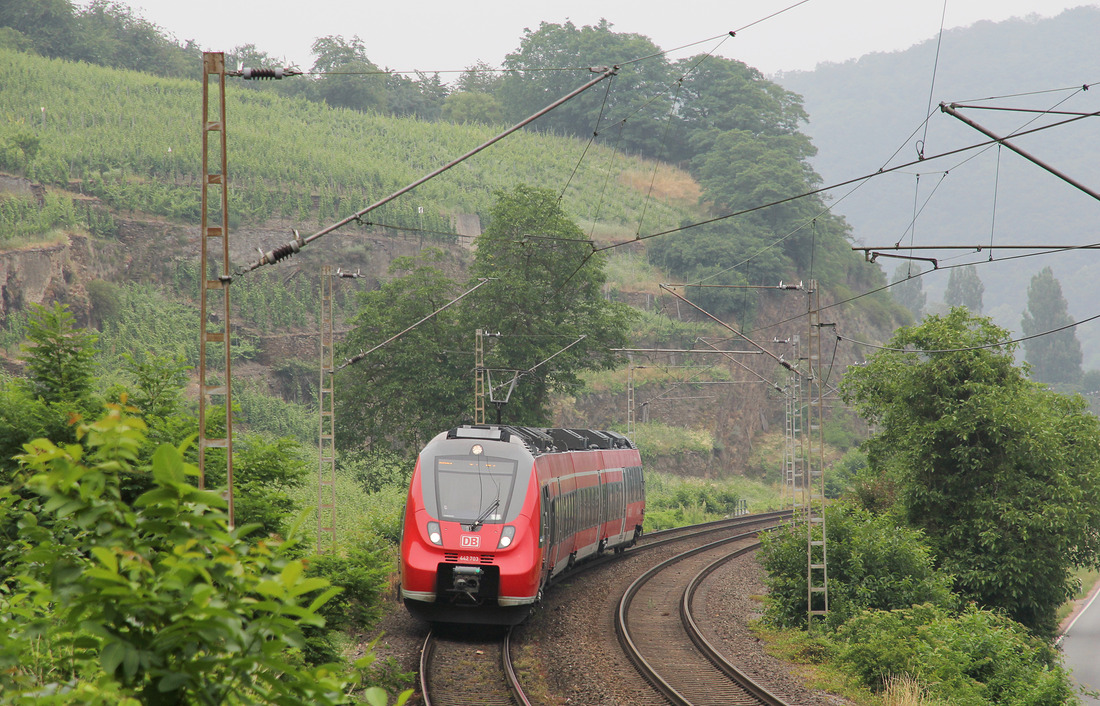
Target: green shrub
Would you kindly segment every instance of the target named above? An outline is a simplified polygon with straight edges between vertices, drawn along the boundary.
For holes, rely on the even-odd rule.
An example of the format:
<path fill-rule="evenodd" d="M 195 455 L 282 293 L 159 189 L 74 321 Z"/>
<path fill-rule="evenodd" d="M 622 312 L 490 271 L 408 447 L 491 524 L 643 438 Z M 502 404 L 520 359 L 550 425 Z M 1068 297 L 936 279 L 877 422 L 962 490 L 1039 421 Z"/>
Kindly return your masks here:
<path fill-rule="evenodd" d="M 28 469 L 24 495 L 0 486 L 0 517 L 5 531 L 18 525 L 18 559 L 0 577 L 0 686 L 7 704 L 261 703 L 348 704 L 352 675 L 333 668 L 303 668 L 296 655 L 303 645 L 302 627 L 323 625 L 319 610 L 337 591 L 324 578 L 307 576 L 303 562 L 290 557 L 288 544 L 245 541 L 250 526 L 229 530 L 220 494 L 194 488 L 186 480 L 197 473 L 177 448 L 165 443 L 155 453 L 152 466 L 153 488 L 130 505 L 120 498 L 118 472 L 132 468 L 144 441 L 144 424 L 115 408 L 99 422 L 81 428 L 82 445 L 60 447 L 45 439 L 35 440 L 21 459 Z M 385 696 L 369 692 L 372 703 Z"/>
<path fill-rule="evenodd" d="M 1000 704 L 1051 706 L 1076 702 L 1067 674 L 1055 652 L 1048 644 L 1028 634 L 1026 628 L 1001 614 L 969 606 L 957 615 L 936 606 L 927 604 L 889 611 L 866 611 L 855 616 L 837 631 L 834 639 L 836 662 L 874 691 L 881 691 L 892 677 L 907 676 L 917 681 L 929 697 L 946 703 L 978 706 Z"/>
<path fill-rule="evenodd" d="M 715 446 L 712 435 L 704 430 L 688 429 L 655 422 L 637 424 L 636 443 L 643 458 L 670 455 L 689 452 L 710 454 Z"/>
<path fill-rule="evenodd" d="M 931 554 L 919 531 L 897 526 L 892 519 L 875 515 L 850 505 L 832 505 L 826 511 L 828 550 L 829 625 L 835 628 L 861 610 L 905 608 L 921 602 L 950 607 L 954 600 L 950 591 L 951 577 L 934 570 Z M 765 619 L 776 625 L 786 627 L 806 625 L 807 615 L 807 537 L 804 523 L 792 523 L 783 529 L 762 537 L 762 562 L 769 575 L 766 580 L 769 589 Z"/>
<path fill-rule="evenodd" d="M 716 520 L 736 513 L 745 503 L 749 494 L 759 497 L 772 491 L 763 491 L 760 485 L 743 478 L 736 478 L 716 481 L 681 477 L 660 473 L 646 472 L 646 512 L 645 527 L 648 532 Z"/>
<path fill-rule="evenodd" d="M 295 492 L 304 485 L 312 467 L 309 453 L 294 440 L 286 437 L 274 438 L 259 434 L 246 434 L 234 443 L 234 499 L 235 521 L 239 524 L 255 524 L 263 535 L 286 536 L 299 509 L 295 501 Z M 210 454 L 206 460 L 206 484 L 213 488 L 225 488 L 226 480 L 224 455 Z"/>
<path fill-rule="evenodd" d="M 868 462 L 866 454 L 857 448 L 850 448 L 842 458 L 828 467 L 825 472 L 825 496 L 830 499 L 837 499 L 854 484 L 861 471 L 867 468 Z"/>
<path fill-rule="evenodd" d="M 394 567 L 387 547 L 379 538 L 360 535 L 342 542 L 342 552 L 315 556 L 309 560 L 308 575 L 321 577 L 343 590 L 319 609 L 329 626 L 335 629 L 361 631 L 370 627 L 380 616 L 383 595 Z"/>

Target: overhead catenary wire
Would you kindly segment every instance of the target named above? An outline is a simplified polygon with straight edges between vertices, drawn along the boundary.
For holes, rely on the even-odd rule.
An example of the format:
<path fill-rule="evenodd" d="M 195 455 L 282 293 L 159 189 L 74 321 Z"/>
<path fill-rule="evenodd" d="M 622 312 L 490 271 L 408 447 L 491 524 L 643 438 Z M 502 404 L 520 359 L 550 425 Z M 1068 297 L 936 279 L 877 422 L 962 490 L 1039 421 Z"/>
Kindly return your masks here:
<path fill-rule="evenodd" d="M 934 90 L 937 73 L 946 15 L 947 9 L 947 0 L 944 0 L 940 28 L 937 41 L 936 49 L 928 100 L 927 113 L 931 113 L 931 108 L 934 94 Z M 929 122 L 926 120 L 924 124 L 924 134 L 918 144 L 917 149 L 918 156 L 923 159 Z"/>
<path fill-rule="evenodd" d="M 593 248 L 595 252 L 610 250 L 641 240 L 645 240 L 664 236 L 755 212 L 852 184 L 862 182 L 889 173 L 913 166 L 922 162 L 952 156 L 996 144 L 997 140 L 992 139 L 953 149 L 928 157 L 923 160 L 915 160 L 891 167 L 881 168 L 875 172 L 855 177 L 793 195 L 682 226 L 637 237 L 632 240 L 621 241 Z M 1100 110 L 1066 119 L 1058 122 L 1015 133 L 1015 137 L 1031 134 L 1058 127 L 1089 117 L 1100 117 Z"/>
<path fill-rule="evenodd" d="M 941 103 L 940 107 L 942 111 L 956 118 L 1002 145 L 1047 171 L 1062 180 L 1097 200 L 1100 200 L 1100 194 L 1094 190 L 1075 179 L 1048 165 L 1021 148 L 1007 141 L 1013 135 L 1002 137 L 958 112 L 956 104 Z"/>
<path fill-rule="evenodd" d="M 251 265 L 240 269 L 239 274 L 254 270 L 265 265 L 273 264 L 298 252 L 307 244 L 352 222 L 360 222 L 363 216 L 371 211 L 396 199 L 484 150 L 546 114 L 600 82 L 618 73 L 618 66 L 596 68 L 590 69 L 600 74 L 586 83 L 457 158 L 382 199 L 351 215 L 304 238 L 295 230 L 293 240 L 266 253 L 261 252 L 260 258 Z"/>
<path fill-rule="evenodd" d="M 866 342 L 836 333 L 837 338 L 863 347 L 892 352 L 905 353 L 938 354 L 964 352 L 1002 347 L 1026 341 L 1061 332 L 1095 320 L 1100 319 L 1100 313 L 1084 319 L 1053 329 L 1038 333 L 992 343 L 973 346 L 943 349 L 911 349 L 897 348 Z"/>
<path fill-rule="evenodd" d="M 1061 252 L 1065 250 L 1093 248 L 1095 245 L 1065 246 L 1059 246 L 1052 249 L 1048 246 L 1034 246 L 1040 251 L 1037 252 L 1000 258 L 994 258 L 991 252 L 987 262 L 998 262 Z M 1100 114 L 1096 112 L 1078 113 L 1071 113 L 1050 109 L 1040 112 L 1048 114 L 1067 114 L 1075 117 L 1049 125 L 1042 126 L 1029 130 L 1017 129 L 1012 136 L 1017 137 L 1066 124 L 1075 120 L 1087 117 L 1093 117 Z M 899 282 L 888 284 L 858 295 L 828 305 L 822 309 L 846 304 L 866 296 L 872 295 L 894 286 Z M 970 150 L 988 146 L 996 143 L 996 139 L 985 143 L 981 143 L 930 157 L 929 160 L 948 156 Z M 802 314 L 754 329 L 752 331 L 760 331 L 800 319 L 805 315 Z M 877 173 L 885 173 L 889 171 L 895 171 L 915 164 L 914 161 L 887 169 L 883 168 Z M 827 188 L 835 188 L 856 182 L 860 185 L 866 182 L 866 178 L 854 179 Z M 965 266 L 978 263 L 962 263 L 964 264 L 946 266 L 938 265 L 938 269 L 948 269 L 952 267 Z M 1088 91 L 1089 83 L 1082 86 L 1073 88 L 1074 92 Z M 982 246 L 973 246 L 974 252 L 981 252 Z M 1025 246 L 1002 246 L 998 248 L 1012 248 Z M 1069 99 L 1067 97 L 1055 105 L 1059 105 Z M 869 248 L 854 247 L 856 249 L 869 250 Z M 929 249 L 933 249 L 937 246 L 925 246 Z M 1071 90 L 1069 89 L 1053 89 L 1058 91 Z M 1045 93 L 1054 91 L 1041 91 L 1036 93 Z M 867 179 L 878 174 L 869 175 Z M 967 246 L 956 246 L 969 249 Z M 921 249 L 920 245 L 914 249 Z M 927 273 L 920 273 L 919 277 Z M 1029 245 L 1027 249 L 1032 249 Z"/>
<path fill-rule="evenodd" d="M 336 368 L 337 371 L 358 362 L 371 353 L 387 345 L 410 331 L 458 302 L 488 282 L 492 281 L 492 278 L 480 278 L 479 283 L 443 306 L 437 309 L 405 329 L 368 350 L 362 351 L 354 356 L 345 360 L 345 362 Z"/>
<path fill-rule="evenodd" d="M 941 271 L 961 267 L 986 264 L 1060 253 L 1074 250 L 1093 249 L 1100 249 L 1100 242 L 1083 245 L 1057 247 L 1037 252 L 949 265 L 941 265 L 937 268 Z M 823 306 L 822 310 L 838 307 L 881 292 L 906 282 L 908 280 L 899 280 Z M 807 314 L 801 313 L 787 318 L 751 329 L 747 333 L 755 333 L 768 330 L 804 318 Z M 961 248 L 974 249 L 976 253 L 983 250 L 983 246 L 921 246 L 928 249 L 941 248 L 957 249 Z M 1022 248 L 1035 249 L 1041 246 L 1008 246 L 998 245 L 998 249 Z M 918 278 L 932 273 L 934 269 L 914 274 L 910 278 Z"/>
<path fill-rule="evenodd" d="M 584 258 L 573 275 L 570 276 L 570 278 L 575 275 L 575 272 L 580 270 L 588 260 L 591 256 L 591 254 L 599 250 L 609 249 L 607 247 L 616 247 L 620 245 L 626 243 L 621 243 L 613 244 L 610 246 L 602 248 L 597 248 L 593 242 L 589 240 L 588 243 L 591 248 L 592 248 L 592 252 Z M 859 181 L 862 185 L 863 181 L 863 178 L 855 180 L 851 180 L 834 185 L 825 189 L 816 190 L 809 193 L 816 193 L 825 190 L 829 188 L 834 188 Z M 943 155 L 936 155 L 930 158 L 932 159 L 947 156 L 953 153 L 964 151 L 968 149 L 973 149 L 984 145 L 980 144 L 964 148 L 961 150 L 944 153 Z M 1068 90 L 1066 89 L 1050 89 L 1050 91 L 1043 91 L 1031 92 L 1027 94 L 1010 94 L 1013 95 L 1027 95 L 1037 93 L 1050 92 L 1058 90 Z M 1089 117 L 1094 116 L 1098 113 L 1082 113 L 1078 114 L 1071 114 L 1079 117 Z M 884 173 L 888 171 L 892 171 L 901 167 L 893 167 L 889 169 L 880 169 L 879 173 Z M 1068 114 L 1058 111 L 1045 111 L 1051 114 Z M 1043 129 L 1047 129 L 1050 127 L 1054 127 L 1057 125 L 1051 125 L 1038 128 L 1036 130 Z M 643 237 L 654 237 L 660 233 L 655 234 L 651 234 Z M 1085 84 L 1083 88 L 1087 90 L 1089 84 Z M 730 217 L 737 214 L 729 214 L 725 217 Z M 851 300 L 859 297 L 858 296 L 845 301 L 851 301 Z M 699 224 L 693 224 L 686 227 L 691 227 Z M 792 5 L 792 8 L 798 4 L 803 4 L 798 2 L 796 5 Z M 720 35 L 719 36 L 724 37 L 727 35 Z M 668 232 L 676 232 L 674 231 L 665 231 Z M 983 144 L 993 144 L 991 143 L 985 143 Z M 900 165 L 903 167 L 908 165 Z M 866 294 L 870 294 L 874 292 L 870 292 Z M 976 99 L 979 100 L 985 100 L 983 99 Z M 1019 133 L 1022 134 L 1028 134 L 1026 133 Z M 1037 254 L 1043 254 L 1041 253 L 1034 253 Z M 869 177 L 875 175 L 869 175 Z M 674 230 L 680 230 L 679 228 Z M 874 291 L 880 291 L 879 289 Z M 991 257 L 992 260 L 992 254 Z"/>

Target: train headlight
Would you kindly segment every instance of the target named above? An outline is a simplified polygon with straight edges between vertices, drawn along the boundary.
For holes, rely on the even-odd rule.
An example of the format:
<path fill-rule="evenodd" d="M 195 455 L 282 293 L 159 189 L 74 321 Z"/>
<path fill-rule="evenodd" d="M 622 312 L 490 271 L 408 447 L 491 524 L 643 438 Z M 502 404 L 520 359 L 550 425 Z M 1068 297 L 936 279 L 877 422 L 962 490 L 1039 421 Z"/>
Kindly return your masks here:
<path fill-rule="evenodd" d="M 429 539 L 432 543 L 437 545 L 442 546 L 442 540 L 440 524 L 434 521 L 427 522 L 427 531 Z"/>
<path fill-rule="evenodd" d="M 512 543 L 515 532 L 515 526 L 505 526 L 502 531 L 498 544 L 498 548 L 506 548 Z"/>

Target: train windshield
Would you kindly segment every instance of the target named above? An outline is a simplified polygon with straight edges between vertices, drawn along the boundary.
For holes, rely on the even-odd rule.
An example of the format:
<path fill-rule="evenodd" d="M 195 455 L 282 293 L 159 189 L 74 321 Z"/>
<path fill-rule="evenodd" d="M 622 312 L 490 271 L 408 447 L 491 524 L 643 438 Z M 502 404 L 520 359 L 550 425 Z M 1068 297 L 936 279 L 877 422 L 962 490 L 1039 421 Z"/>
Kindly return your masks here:
<path fill-rule="evenodd" d="M 498 524 L 515 518 L 509 518 L 509 510 L 516 478 L 517 464 L 515 460 L 478 454 L 435 456 L 436 501 L 439 519 L 470 524 Z"/>

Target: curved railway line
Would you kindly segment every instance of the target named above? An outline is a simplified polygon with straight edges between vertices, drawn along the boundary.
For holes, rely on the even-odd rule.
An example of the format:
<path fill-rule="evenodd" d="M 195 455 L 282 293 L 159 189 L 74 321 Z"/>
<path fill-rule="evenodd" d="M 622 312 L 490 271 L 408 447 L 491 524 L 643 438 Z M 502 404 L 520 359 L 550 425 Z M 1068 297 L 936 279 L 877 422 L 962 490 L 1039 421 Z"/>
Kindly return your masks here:
<path fill-rule="evenodd" d="M 695 592 L 708 575 L 723 563 L 754 550 L 759 546 L 754 531 L 715 541 L 670 558 L 644 573 L 624 593 L 617 612 L 615 626 L 621 643 L 631 661 L 647 680 L 675 706 L 701 706 L 705 704 L 735 704 L 749 706 L 785 706 L 785 702 L 752 680 L 721 655 L 702 634 L 692 609 Z M 731 551 L 727 546 L 734 543 L 743 545 Z"/>
<path fill-rule="evenodd" d="M 654 676 L 639 667 L 646 679 L 673 704 L 763 704 L 781 706 L 785 703 L 745 678 L 750 686 L 730 687 L 739 672 L 733 666 L 714 667 L 724 661 L 701 633 L 690 639 L 691 630 L 681 625 L 695 625 L 690 601 L 707 575 L 726 561 L 755 549 L 759 545 L 751 540 L 760 531 L 774 526 L 790 515 L 789 511 L 746 516 L 647 534 L 627 554 L 634 555 L 661 547 L 735 529 L 742 532 L 684 552 L 658 565 L 639 578 L 624 595 L 626 608 L 620 607 L 615 626 L 629 658 L 637 664 L 627 644 L 641 645 L 645 654 L 675 653 L 674 663 L 685 650 L 691 653 L 692 665 L 688 670 L 702 687 L 703 700 L 685 700 L 679 690 L 690 691 L 684 687 L 661 688 L 661 683 L 680 684 L 667 665 L 655 669 L 666 676 Z M 477 704 L 531 706 L 511 664 L 510 649 L 511 630 L 482 630 L 460 626 L 443 631 L 432 628 L 422 647 L 420 665 L 420 687 L 424 706 L 440 706 Z M 580 565 L 565 575 L 572 578 L 616 560 L 609 554 Z M 666 626 L 654 632 L 644 626 L 652 622 L 645 615 L 667 621 L 682 611 L 685 617 L 679 628 Z M 644 594 L 646 584 L 652 590 L 664 585 L 667 595 L 660 609 L 652 609 L 656 594 Z M 675 574 L 685 574 L 681 579 L 659 570 L 681 565 Z M 750 543 L 731 551 L 726 547 L 732 542 Z M 630 604 L 646 608 L 631 617 Z M 691 562 L 696 570 L 683 570 L 683 562 Z M 642 658 L 642 664 L 657 664 L 652 658 Z M 708 649 L 715 658 L 702 656 Z"/>

